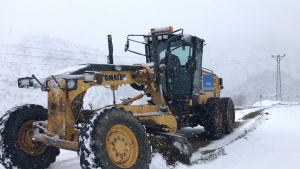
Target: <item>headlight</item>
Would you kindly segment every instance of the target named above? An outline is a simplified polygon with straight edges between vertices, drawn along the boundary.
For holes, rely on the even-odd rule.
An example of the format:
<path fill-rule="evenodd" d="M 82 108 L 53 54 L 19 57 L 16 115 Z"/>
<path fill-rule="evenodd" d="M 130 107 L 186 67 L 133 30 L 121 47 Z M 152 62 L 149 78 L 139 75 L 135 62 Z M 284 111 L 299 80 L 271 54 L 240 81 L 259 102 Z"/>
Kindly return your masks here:
<path fill-rule="evenodd" d="M 67 80 L 67 86 L 68 90 L 73 90 L 77 89 L 77 80 Z"/>
<path fill-rule="evenodd" d="M 94 72 L 85 72 L 84 77 L 84 82 L 88 83 L 89 82 L 93 82 L 94 80 Z"/>
<path fill-rule="evenodd" d="M 164 41 L 165 40 L 168 39 L 168 35 L 166 34 L 164 35 L 163 36 Z"/>
<path fill-rule="evenodd" d="M 22 78 L 19 78 L 18 80 L 18 84 L 19 88 L 28 87 L 32 87 L 33 85 L 33 78 L 31 77 L 26 77 Z"/>
<path fill-rule="evenodd" d="M 101 84 L 102 82 L 102 74 L 98 72 L 88 71 L 86 71 L 84 75 L 84 82 L 87 83 L 94 83 Z"/>
<path fill-rule="evenodd" d="M 144 37 L 144 41 L 147 43 L 149 41 L 149 37 L 145 36 Z"/>
<path fill-rule="evenodd" d="M 162 40 L 162 35 L 158 35 L 157 38 L 158 40 Z"/>

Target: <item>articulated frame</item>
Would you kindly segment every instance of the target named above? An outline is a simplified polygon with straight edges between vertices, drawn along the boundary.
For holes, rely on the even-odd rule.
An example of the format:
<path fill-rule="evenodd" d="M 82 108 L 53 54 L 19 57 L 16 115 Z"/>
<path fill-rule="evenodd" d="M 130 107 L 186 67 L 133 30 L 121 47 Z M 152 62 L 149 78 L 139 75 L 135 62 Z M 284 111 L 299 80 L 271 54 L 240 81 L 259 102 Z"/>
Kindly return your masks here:
<path fill-rule="evenodd" d="M 162 126 L 162 129 L 175 133 L 177 130 L 177 122 L 172 112 L 160 112 L 161 97 L 160 93 L 156 86 L 155 79 L 153 75 L 153 69 L 146 65 L 142 64 L 143 69 L 132 72 L 133 71 L 98 71 L 102 76 L 102 84 L 84 82 L 84 79 L 77 79 L 77 90 L 67 90 L 66 81 L 65 79 L 50 80 L 46 83 L 49 89 L 48 94 L 48 124 L 40 125 L 35 124 L 35 128 L 43 129 L 43 132 L 38 132 L 41 130 L 35 130 L 33 137 L 38 141 L 44 142 L 46 144 L 70 150 L 77 150 L 78 146 L 77 144 L 80 131 L 75 128 L 76 120 L 72 111 L 72 106 L 73 102 L 78 95 L 86 92 L 90 88 L 94 86 L 110 86 L 112 90 L 117 90 L 120 85 L 137 83 L 145 85 L 145 92 L 151 95 L 156 105 L 129 105 L 129 103 L 141 98 L 144 95 L 139 95 L 129 100 L 122 104 L 109 105 L 109 106 L 122 107 L 126 110 L 132 112 L 134 116 L 138 117 L 142 124 L 147 125 L 154 125 Z M 107 76 L 112 76 L 123 77 L 116 80 L 108 80 Z M 94 109 L 94 114 L 104 108 Z"/>

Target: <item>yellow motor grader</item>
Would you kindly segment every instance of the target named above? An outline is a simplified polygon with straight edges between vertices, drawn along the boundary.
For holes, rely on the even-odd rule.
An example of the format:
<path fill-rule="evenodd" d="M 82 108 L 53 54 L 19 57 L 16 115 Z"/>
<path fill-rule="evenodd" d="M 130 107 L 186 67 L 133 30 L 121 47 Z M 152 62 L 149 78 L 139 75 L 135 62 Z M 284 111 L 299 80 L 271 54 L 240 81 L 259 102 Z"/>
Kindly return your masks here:
<path fill-rule="evenodd" d="M 29 104 L 12 108 L 0 120 L 0 162 L 5 168 L 38 169 L 46 168 L 55 161 L 61 149 L 77 151 L 80 159 L 80 164 L 83 169 L 101 168 L 105 169 L 126 168 L 141 169 L 148 168 L 151 161 L 151 147 L 153 143 L 149 141 L 151 136 L 173 140 L 172 144 L 177 147 L 180 153 L 191 156 L 191 149 L 185 136 L 177 133 L 178 129 L 185 126 L 194 127 L 199 125 L 204 126 L 207 137 L 214 139 L 222 138 L 225 133 L 229 133 L 233 131 L 235 120 L 235 114 L 233 102 L 230 98 L 220 98 L 220 93 L 223 88 L 222 79 L 217 76 L 210 70 L 202 68 L 202 64 L 204 40 L 195 36 L 184 34 L 182 29 L 175 30 L 171 27 L 151 29 L 150 34 L 140 35 L 128 35 L 124 51 L 132 52 L 146 57 L 146 63 L 130 65 L 119 65 L 113 64 L 113 54 L 112 37 L 108 35 L 109 56 L 107 64 L 83 64 L 66 69 L 57 74 L 42 79 L 32 76 L 18 79 L 18 87 L 23 88 L 33 87 L 40 88 L 48 94 L 48 108 L 39 105 Z M 83 110 L 83 100 L 87 91 L 94 86 L 109 86 L 112 91 L 113 104 L 91 110 Z M 115 92 L 122 85 L 128 84 L 134 89 L 142 93 L 132 98 L 125 97 L 120 104 L 115 101 Z M 145 54 L 129 50 L 129 42 L 141 43 L 145 48 Z M 138 105 L 131 104 L 142 97 L 149 97 L 148 104 Z M 130 38 L 139 36 L 145 40 L 141 42 Z"/>

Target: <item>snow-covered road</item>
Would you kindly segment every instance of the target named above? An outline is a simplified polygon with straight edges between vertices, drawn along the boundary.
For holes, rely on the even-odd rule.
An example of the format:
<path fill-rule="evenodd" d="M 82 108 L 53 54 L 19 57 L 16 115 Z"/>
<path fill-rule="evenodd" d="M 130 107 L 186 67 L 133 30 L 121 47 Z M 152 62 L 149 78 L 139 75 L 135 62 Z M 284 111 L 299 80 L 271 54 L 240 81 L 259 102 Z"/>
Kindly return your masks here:
<path fill-rule="evenodd" d="M 299 147 L 300 139 L 300 105 L 288 104 L 286 105 L 274 105 L 264 110 L 264 114 L 260 119 L 256 118 L 252 120 L 244 126 L 236 130 L 233 135 L 238 135 L 236 134 L 244 135 L 245 130 L 250 131 L 243 137 L 224 147 L 225 154 L 210 162 L 197 164 L 191 166 L 177 165 L 175 169 L 197 169 L 202 167 L 206 169 L 214 169 L 218 168 L 227 169 L 270 169 L 268 168 L 277 169 L 300 169 L 300 145 Z M 221 145 L 220 142 L 225 142 L 230 135 L 224 138 L 224 139 L 216 141 L 217 144 L 213 143 L 205 148 L 211 147 L 211 145 Z"/>
<path fill-rule="evenodd" d="M 299 103 L 281 103 L 266 101 L 262 103 L 262 107 L 253 108 L 236 111 L 236 121 L 242 125 L 231 134 L 225 136 L 223 139 L 211 142 L 208 146 L 200 148 L 196 153 L 194 153 L 191 160 L 193 164 L 191 166 L 183 165 L 179 163 L 174 166 L 167 166 L 166 161 L 162 158 L 160 154 L 155 154 L 152 160 L 150 167 L 152 169 L 164 169 L 168 168 L 183 169 L 199 169 L 197 168 L 214 169 L 218 168 L 227 169 L 280 169 L 285 168 L 292 169 L 296 169 L 300 168 L 300 133 L 300 107 Z M 81 169 L 79 163 L 79 159 L 76 152 L 61 150 L 56 162 L 49 167 L 49 169 L 57 169 L 61 168 L 66 169 Z M 263 109 L 264 109 L 262 114 L 251 119 L 242 119 L 245 115 Z M 200 152 L 217 149 L 210 154 L 212 158 L 208 158 L 209 154 L 204 155 Z M 195 132 L 195 129 L 190 129 L 191 132 Z M 204 130 L 199 127 L 200 131 Z M 0 169 L 4 168 L 0 166 Z"/>

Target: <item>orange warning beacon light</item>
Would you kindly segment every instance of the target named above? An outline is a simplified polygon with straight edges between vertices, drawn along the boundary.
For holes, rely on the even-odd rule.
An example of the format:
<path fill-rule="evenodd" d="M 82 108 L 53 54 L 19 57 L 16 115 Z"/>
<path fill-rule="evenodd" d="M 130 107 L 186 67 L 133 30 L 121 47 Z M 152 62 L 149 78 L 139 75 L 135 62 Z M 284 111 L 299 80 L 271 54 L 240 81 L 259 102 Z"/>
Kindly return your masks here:
<path fill-rule="evenodd" d="M 156 28 L 151 30 L 151 33 L 169 33 L 173 32 L 173 27 L 172 26 L 168 26 L 166 27 Z"/>

